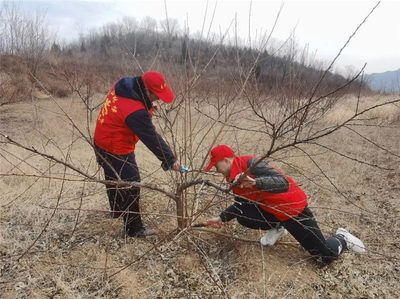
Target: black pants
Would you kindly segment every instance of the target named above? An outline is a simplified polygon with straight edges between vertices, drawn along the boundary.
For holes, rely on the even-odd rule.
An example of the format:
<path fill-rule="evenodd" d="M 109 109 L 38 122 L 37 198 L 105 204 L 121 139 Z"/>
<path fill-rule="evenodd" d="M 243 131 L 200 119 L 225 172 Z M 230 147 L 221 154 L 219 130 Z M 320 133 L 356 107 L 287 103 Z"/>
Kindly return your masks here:
<path fill-rule="evenodd" d="M 340 236 L 335 236 L 325 239 L 318 225 L 314 216 L 309 208 L 307 207 L 297 216 L 286 221 L 280 222 L 271 214 L 263 210 L 257 205 L 253 203 L 242 203 L 238 209 L 236 216 L 239 223 L 244 226 L 253 229 L 260 229 L 267 230 L 277 226 L 279 223 L 287 229 L 287 230 L 301 245 L 305 249 L 312 255 L 317 257 L 321 257 L 324 263 L 329 263 L 336 259 L 346 247 L 345 240 Z"/>
<path fill-rule="evenodd" d="M 237 208 L 234 215 L 237 219 L 238 223 L 248 228 L 253 229 L 269 230 L 269 229 L 277 227 L 279 224 L 279 220 L 269 213 L 263 210 L 259 205 L 249 202 L 243 202 L 237 203 L 235 205 Z"/>
<path fill-rule="evenodd" d="M 106 188 L 110 206 L 112 216 L 116 218 L 123 216 L 126 230 L 131 229 L 138 229 L 144 226 L 143 225 L 140 213 L 140 188 L 134 187 L 127 188 L 125 187 L 118 187 L 111 185 L 106 185 Z M 134 153 L 126 155 L 114 155 L 96 147 L 96 157 L 99 164 L 103 168 L 106 180 L 117 180 L 119 175 L 120 180 L 140 182 L 140 176 L 136 162 Z"/>
<path fill-rule="evenodd" d="M 327 239 L 325 239 L 319 227 L 313 214 L 307 206 L 299 215 L 286 221 L 282 222 L 282 224 L 289 232 L 302 246 L 305 249 L 312 255 L 321 257 L 324 263 L 329 263 L 336 259 L 346 248 L 346 243 L 342 236 L 335 235 Z"/>

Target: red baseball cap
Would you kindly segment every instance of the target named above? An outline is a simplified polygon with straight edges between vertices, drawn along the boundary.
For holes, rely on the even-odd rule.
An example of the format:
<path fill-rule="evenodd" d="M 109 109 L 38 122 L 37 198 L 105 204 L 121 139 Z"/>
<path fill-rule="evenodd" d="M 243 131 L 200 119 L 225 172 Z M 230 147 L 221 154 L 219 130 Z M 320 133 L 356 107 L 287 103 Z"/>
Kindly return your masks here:
<path fill-rule="evenodd" d="M 146 72 L 141 76 L 144 84 L 147 89 L 153 93 L 160 99 L 166 103 L 171 103 L 174 99 L 174 95 L 171 89 L 166 82 L 164 77 L 161 73 L 153 71 L 148 71 L 150 72 Z"/>
<path fill-rule="evenodd" d="M 208 172 L 212 169 L 211 168 L 215 166 L 217 162 L 223 160 L 224 158 L 228 158 L 236 156 L 232 148 L 227 145 L 221 144 L 223 145 L 218 145 L 213 148 L 210 152 L 210 154 L 211 158 L 209 163 L 205 169 L 204 170 L 204 171 Z"/>

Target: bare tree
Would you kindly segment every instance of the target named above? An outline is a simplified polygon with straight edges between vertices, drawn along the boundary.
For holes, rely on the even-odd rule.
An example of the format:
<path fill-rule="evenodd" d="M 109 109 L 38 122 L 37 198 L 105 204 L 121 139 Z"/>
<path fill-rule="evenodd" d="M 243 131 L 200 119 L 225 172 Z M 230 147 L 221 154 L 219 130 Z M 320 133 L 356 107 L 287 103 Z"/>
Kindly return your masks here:
<path fill-rule="evenodd" d="M 179 33 L 179 24 L 177 19 L 166 19 L 160 21 L 161 32 L 165 34 L 167 36 L 168 40 L 168 48 L 171 47 L 174 38 L 175 39 Z"/>
<path fill-rule="evenodd" d="M 157 21 L 153 18 L 148 16 L 144 18 L 143 18 L 141 22 L 140 23 L 140 28 L 146 32 L 153 32 L 157 30 Z"/>
<path fill-rule="evenodd" d="M 22 14 L 16 2 L 3 2 L 1 13 L 1 17 L 4 21 L 0 30 L 0 36 L 2 36 L 0 47 L 0 49 L 3 53 L 21 56 L 25 58 L 32 74 L 36 75 L 39 65 L 44 61 L 45 51 L 49 48 L 52 37 L 46 22 L 46 16 L 37 12 L 30 16 Z"/>

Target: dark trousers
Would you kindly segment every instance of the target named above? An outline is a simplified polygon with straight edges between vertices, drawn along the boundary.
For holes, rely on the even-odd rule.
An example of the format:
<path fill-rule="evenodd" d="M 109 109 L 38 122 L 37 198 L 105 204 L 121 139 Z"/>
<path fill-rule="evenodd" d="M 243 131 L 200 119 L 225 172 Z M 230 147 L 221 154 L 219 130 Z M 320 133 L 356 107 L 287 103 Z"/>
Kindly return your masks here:
<path fill-rule="evenodd" d="M 330 263 L 339 256 L 346 247 L 345 240 L 340 236 L 335 235 L 327 239 L 325 239 L 319 227 L 313 214 L 307 206 L 299 215 L 286 221 L 282 222 L 282 224 L 288 231 L 302 246 L 305 249 L 312 255 L 321 257 L 324 263 Z"/>
<path fill-rule="evenodd" d="M 113 218 L 123 217 L 125 225 L 125 229 L 137 229 L 143 227 L 140 212 L 140 188 L 134 187 L 120 187 L 112 185 L 106 185 L 106 188 L 111 211 Z M 140 174 L 136 162 L 134 153 L 126 155 L 114 155 L 96 147 L 96 157 L 99 165 L 103 168 L 106 180 L 116 180 L 120 179 L 126 181 L 131 181 L 140 182 Z"/>
<path fill-rule="evenodd" d="M 234 214 L 237 219 L 238 223 L 248 228 L 253 229 L 269 230 L 269 229 L 277 227 L 279 224 L 279 220 L 269 213 L 263 210 L 259 205 L 249 202 L 244 202 L 235 204 L 236 210 Z"/>
<path fill-rule="evenodd" d="M 325 239 L 318 225 L 314 216 L 309 208 L 307 207 L 297 216 L 286 221 L 281 222 L 271 214 L 265 211 L 259 206 L 253 203 L 242 203 L 237 209 L 236 217 L 238 222 L 242 225 L 249 228 L 267 230 L 282 225 L 301 245 L 305 249 L 313 256 L 321 257 L 324 263 L 329 263 L 338 257 L 346 246 L 344 239 L 340 236 L 335 236 Z"/>

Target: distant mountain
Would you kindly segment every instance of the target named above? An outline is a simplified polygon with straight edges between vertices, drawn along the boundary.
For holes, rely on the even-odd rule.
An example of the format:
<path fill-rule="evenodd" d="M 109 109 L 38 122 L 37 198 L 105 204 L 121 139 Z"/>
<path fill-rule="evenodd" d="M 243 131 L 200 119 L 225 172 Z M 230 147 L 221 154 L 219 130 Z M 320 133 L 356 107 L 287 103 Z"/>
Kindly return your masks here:
<path fill-rule="evenodd" d="M 399 69 L 395 71 L 389 71 L 381 73 L 375 73 L 366 75 L 366 80 L 371 89 L 378 91 L 393 93 L 400 93 L 400 69 Z"/>

